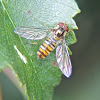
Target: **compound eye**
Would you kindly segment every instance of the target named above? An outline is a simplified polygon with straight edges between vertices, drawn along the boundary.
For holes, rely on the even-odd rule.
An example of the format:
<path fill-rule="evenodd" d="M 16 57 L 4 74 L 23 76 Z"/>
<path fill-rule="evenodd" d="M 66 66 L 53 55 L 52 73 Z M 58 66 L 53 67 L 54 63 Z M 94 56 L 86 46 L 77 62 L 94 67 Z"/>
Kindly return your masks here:
<path fill-rule="evenodd" d="M 58 25 L 61 27 L 65 26 L 64 25 L 64 23 L 59 23 Z"/>
<path fill-rule="evenodd" d="M 65 25 L 64 30 L 68 32 L 68 27 L 66 26 Z"/>

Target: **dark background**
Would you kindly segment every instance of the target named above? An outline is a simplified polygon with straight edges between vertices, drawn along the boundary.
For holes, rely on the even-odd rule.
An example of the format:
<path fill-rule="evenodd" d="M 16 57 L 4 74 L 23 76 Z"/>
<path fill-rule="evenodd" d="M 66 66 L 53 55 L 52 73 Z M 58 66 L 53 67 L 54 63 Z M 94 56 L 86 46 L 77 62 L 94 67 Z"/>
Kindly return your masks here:
<path fill-rule="evenodd" d="M 60 86 L 59 86 L 55 88 L 54 99 L 52 100 L 100 100 L 100 1 L 98 0 L 77 0 L 78 5 L 81 10 L 81 13 L 79 14 L 74 18 L 79 28 L 78 30 L 75 30 L 76 35 L 77 39 L 78 40 L 76 44 L 74 44 L 71 46 L 70 47 L 73 53 L 73 55 L 71 56 L 73 68 L 73 72 L 71 77 L 69 79 L 65 79 L 67 78 L 63 76 Z"/>
<path fill-rule="evenodd" d="M 68 79 L 63 75 L 62 74 L 62 79 L 60 85 L 56 87 L 55 88 L 54 93 L 53 100 L 100 100 L 100 52 L 100 23 L 100 1 L 98 0 L 77 0 L 78 5 L 82 12 L 75 17 L 74 18 L 79 28 L 78 30 L 75 30 L 76 35 L 77 39 L 78 40 L 76 44 L 71 45 L 70 48 L 71 49 L 73 54 L 71 57 L 73 67 L 73 71 L 72 76 Z M 2 83 L 2 94 L 3 100 L 25 100 L 20 91 L 13 85 L 12 81 L 7 78 L 2 71 L 0 74 L 0 83 Z M 7 95 L 4 97 L 3 93 Z M 1 85 L 0 87 L 1 88 Z M 1 92 L 1 89 L 0 90 Z"/>

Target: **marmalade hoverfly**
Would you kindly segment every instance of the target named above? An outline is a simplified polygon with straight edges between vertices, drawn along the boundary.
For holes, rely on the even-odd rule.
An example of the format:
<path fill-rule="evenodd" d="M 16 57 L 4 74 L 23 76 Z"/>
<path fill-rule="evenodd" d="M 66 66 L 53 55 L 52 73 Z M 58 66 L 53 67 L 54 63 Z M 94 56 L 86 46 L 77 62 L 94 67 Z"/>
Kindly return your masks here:
<path fill-rule="evenodd" d="M 43 43 L 40 47 L 38 51 L 37 52 L 37 58 L 41 59 L 44 58 L 52 51 L 56 48 L 56 56 L 57 62 L 59 66 L 59 67 L 62 72 L 66 77 L 70 77 L 70 76 L 72 72 L 72 66 L 68 50 L 68 47 L 65 42 L 65 36 L 68 31 L 69 33 L 68 26 L 68 25 L 64 23 L 59 23 L 54 29 L 38 28 L 25 26 L 17 27 L 14 31 L 14 32 L 22 37 L 27 38 L 25 39 L 38 40 L 45 38 L 47 35 L 48 37 Z"/>

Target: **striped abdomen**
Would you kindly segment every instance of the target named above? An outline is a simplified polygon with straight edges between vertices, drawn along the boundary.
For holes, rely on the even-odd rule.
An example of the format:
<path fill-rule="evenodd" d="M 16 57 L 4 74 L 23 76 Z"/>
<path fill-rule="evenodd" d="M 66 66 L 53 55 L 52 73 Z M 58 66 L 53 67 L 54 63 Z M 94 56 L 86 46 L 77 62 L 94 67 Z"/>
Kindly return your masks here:
<path fill-rule="evenodd" d="M 50 52 L 54 50 L 56 45 L 56 41 L 51 37 L 50 37 L 46 39 L 40 47 L 38 51 L 37 52 L 37 57 L 41 59 L 44 58 L 49 54 L 50 54 Z"/>

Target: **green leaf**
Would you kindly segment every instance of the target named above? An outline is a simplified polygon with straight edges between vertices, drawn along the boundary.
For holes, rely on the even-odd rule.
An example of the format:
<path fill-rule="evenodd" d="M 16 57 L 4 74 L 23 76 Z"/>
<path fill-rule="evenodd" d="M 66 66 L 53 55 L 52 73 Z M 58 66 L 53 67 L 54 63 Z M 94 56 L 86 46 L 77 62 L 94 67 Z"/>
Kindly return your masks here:
<path fill-rule="evenodd" d="M 65 38 L 66 43 L 68 46 L 73 44 L 77 42 L 77 41 L 74 31 L 70 31 L 70 33 L 69 31 Z M 69 54 L 72 55 L 72 53 L 70 49 L 68 47 Z"/>
<path fill-rule="evenodd" d="M 0 69 L 4 68 L 2 67 L 10 66 L 14 71 L 18 77 L 22 85 L 26 84 L 26 92 L 28 96 L 29 100 L 51 100 L 52 98 L 54 87 L 57 86 L 60 82 L 62 73 L 61 72 L 58 67 L 54 67 L 56 59 L 55 55 L 55 51 L 54 51 L 44 59 L 37 59 L 36 51 L 37 52 L 39 47 L 42 43 L 45 40 L 41 40 L 38 44 L 30 45 L 25 43 L 28 42 L 36 42 L 34 41 L 30 41 L 22 38 L 17 35 L 13 32 L 15 28 L 15 27 L 22 26 L 28 26 L 43 27 L 54 28 L 59 22 L 63 22 L 68 24 L 70 30 L 77 28 L 77 27 L 72 17 L 79 13 L 80 11 L 75 1 L 73 0 L 26 0 L 2 0 L 0 6 Z M 72 44 L 72 43 L 76 42 L 75 34 L 72 33 L 74 32 L 70 32 L 67 38 L 67 35 L 66 37 L 67 41 L 66 39 L 68 45 Z"/>

